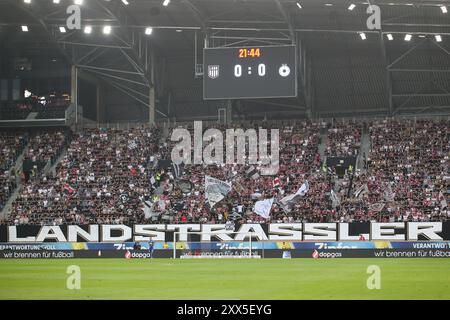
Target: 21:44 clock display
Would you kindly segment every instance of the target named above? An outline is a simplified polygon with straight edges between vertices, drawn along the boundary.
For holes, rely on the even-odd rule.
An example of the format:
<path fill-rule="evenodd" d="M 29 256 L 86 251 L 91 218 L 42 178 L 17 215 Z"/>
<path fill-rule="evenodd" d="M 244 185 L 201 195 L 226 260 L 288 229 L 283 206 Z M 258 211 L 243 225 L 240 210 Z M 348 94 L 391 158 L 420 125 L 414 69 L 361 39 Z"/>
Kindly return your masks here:
<path fill-rule="evenodd" d="M 238 57 L 241 58 L 257 58 L 261 57 L 261 48 L 240 48 L 238 51 Z"/>

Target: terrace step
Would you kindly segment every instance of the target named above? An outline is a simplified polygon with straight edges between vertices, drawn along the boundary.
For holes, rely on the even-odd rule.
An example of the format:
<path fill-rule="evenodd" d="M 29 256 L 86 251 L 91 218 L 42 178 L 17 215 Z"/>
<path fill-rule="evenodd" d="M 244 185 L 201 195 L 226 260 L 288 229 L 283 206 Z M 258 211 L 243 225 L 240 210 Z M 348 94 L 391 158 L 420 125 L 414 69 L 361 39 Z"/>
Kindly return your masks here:
<path fill-rule="evenodd" d="M 364 155 L 367 159 L 371 147 L 371 143 L 370 138 L 369 129 L 365 127 L 363 130 L 361 137 L 361 145 L 358 153 L 358 157 L 356 167 L 356 169 L 359 169 L 364 170 Z"/>
<path fill-rule="evenodd" d="M 320 143 L 318 146 L 318 151 L 323 162 L 326 158 L 325 156 L 325 152 L 328 141 L 328 133 L 327 129 L 321 129 L 320 132 Z"/>
<path fill-rule="evenodd" d="M 36 119 L 37 115 L 38 117 L 38 112 L 30 112 L 27 117 L 26 120 L 31 120 Z"/>

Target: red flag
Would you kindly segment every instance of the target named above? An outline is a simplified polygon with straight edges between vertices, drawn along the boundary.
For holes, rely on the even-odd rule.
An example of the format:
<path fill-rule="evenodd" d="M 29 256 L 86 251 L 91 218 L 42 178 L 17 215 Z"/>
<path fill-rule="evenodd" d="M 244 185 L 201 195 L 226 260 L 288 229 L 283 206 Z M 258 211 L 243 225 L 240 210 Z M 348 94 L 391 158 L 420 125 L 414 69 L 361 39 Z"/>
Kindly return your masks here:
<path fill-rule="evenodd" d="M 273 184 L 273 188 L 277 188 L 281 186 L 281 182 L 279 178 L 278 177 L 274 179 Z"/>

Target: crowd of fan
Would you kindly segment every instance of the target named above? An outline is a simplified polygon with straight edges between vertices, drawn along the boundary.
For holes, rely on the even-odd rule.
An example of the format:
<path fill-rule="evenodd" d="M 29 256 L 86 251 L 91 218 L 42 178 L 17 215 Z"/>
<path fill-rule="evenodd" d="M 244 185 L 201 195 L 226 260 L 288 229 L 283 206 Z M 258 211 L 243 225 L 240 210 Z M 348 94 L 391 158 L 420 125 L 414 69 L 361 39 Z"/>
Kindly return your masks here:
<path fill-rule="evenodd" d="M 348 122 L 334 121 L 332 126 L 328 130 L 328 139 L 326 149 L 326 156 L 337 156 L 341 157 L 350 156 L 357 156 L 360 147 L 361 141 L 362 127 L 360 123 Z"/>
<path fill-rule="evenodd" d="M 30 161 L 36 171 L 40 171 L 50 160 L 51 165 L 56 161 L 58 156 L 62 153 L 63 149 L 66 145 L 71 136 L 69 131 L 65 130 L 47 130 L 45 131 L 39 131 L 31 135 L 28 147 L 24 156 L 24 161 Z"/>
<path fill-rule="evenodd" d="M 26 143 L 27 137 L 23 134 L 7 132 L 0 132 L 0 194 L 0 211 L 2 210 L 9 197 L 16 187 L 16 176 L 14 171 L 13 166 L 17 158 L 22 151 Z"/>
<path fill-rule="evenodd" d="M 26 119 L 30 112 L 36 112 L 37 114 L 36 119 L 47 119 L 64 118 L 65 112 L 70 103 L 64 97 L 49 97 L 44 100 L 34 96 L 17 101 L 9 102 L 3 102 L 0 109 L 0 119 L 5 120 L 15 120 Z"/>
<path fill-rule="evenodd" d="M 192 190 L 184 194 L 167 180 L 165 188 L 171 191 L 165 193 L 162 198 L 162 206 L 158 205 L 157 210 L 171 208 L 175 211 L 173 222 L 224 223 L 228 220 L 235 219 L 240 223 L 265 222 L 266 220 L 253 212 L 253 207 L 256 200 L 275 197 L 280 198 L 296 192 L 307 179 L 310 181 L 311 188 L 309 192 L 309 196 L 295 206 L 288 214 L 281 210 L 279 204 L 274 204 L 271 216 L 271 220 L 282 221 L 295 221 L 320 219 L 328 209 L 322 205 L 326 199 L 326 193 L 330 188 L 330 184 L 325 174 L 321 173 L 321 159 L 317 149 L 320 142 L 320 125 L 300 122 L 292 126 L 281 126 L 280 133 L 279 171 L 276 176 L 262 176 L 248 169 L 256 166 L 248 164 L 244 165 L 234 164 L 212 165 L 214 166 L 192 165 L 186 166 L 181 178 L 191 181 L 193 186 Z M 206 175 L 225 181 L 232 181 L 233 188 L 226 198 L 218 204 L 211 210 L 208 205 L 205 205 L 204 182 Z M 258 126 L 249 126 L 245 129 L 254 128 L 258 133 Z"/>
<path fill-rule="evenodd" d="M 20 104 L 14 103 L 4 102 L 0 102 L 0 120 L 17 120 L 26 119 L 30 112 L 30 110 L 26 109 L 19 108 Z"/>
<path fill-rule="evenodd" d="M 0 174 L 0 211 L 3 209 L 10 196 L 15 189 L 16 187 L 15 177 L 14 173 L 8 170 L 9 171 L 1 171 Z"/>
<path fill-rule="evenodd" d="M 397 121 L 387 121 L 372 122 L 370 128 L 371 148 L 367 161 L 367 170 L 355 172 L 352 192 L 342 203 L 341 210 L 342 214 L 347 214 L 359 219 L 365 217 L 369 219 L 374 218 L 384 221 L 436 221 L 450 219 L 450 212 L 448 205 L 450 186 L 449 158 L 450 154 L 450 127 L 448 121 L 413 121 L 409 120 Z M 359 195 L 355 197 L 355 190 L 363 190 Z"/>
<path fill-rule="evenodd" d="M 27 135 L 23 133 L 12 132 L 8 132 L 0 132 L 0 168 L 2 171 L 7 170 L 12 167 L 17 158 L 23 150 L 26 144 L 28 137 Z"/>
<path fill-rule="evenodd" d="M 148 171 L 148 166 L 155 161 L 153 154 L 157 152 L 160 130 L 134 129 L 129 131 L 113 130 L 101 130 L 93 129 L 81 134 L 75 134 L 65 154 L 57 165 L 55 177 L 43 177 L 30 181 L 22 190 L 20 195 L 12 205 L 12 212 L 9 223 L 55 224 L 71 224 L 102 223 L 111 224 L 140 222 L 142 214 L 139 208 L 145 196 L 150 197 Z"/>
<path fill-rule="evenodd" d="M 223 223 L 232 220 L 242 223 L 282 222 L 395 221 L 445 220 L 450 217 L 443 200 L 448 200 L 449 178 L 450 127 L 448 121 L 376 121 L 369 125 L 371 148 L 367 158 L 367 169 L 361 168 L 346 175 L 347 179 L 341 180 L 338 204 L 333 200 L 329 192 L 336 187 L 336 176 L 324 166 L 319 152 L 320 132 L 326 125 L 302 122 L 291 125 L 278 125 L 280 132 L 279 170 L 276 176 L 258 175 L 259 164 L 185 165 L 177 178 L 173 167 L 158 165 L 169 158 L 175 142 L 162 139 L 162 128 L 138 128 L 127 130 L 97 129 L 74 135 L 65 155 L 58 164 L 55 176 L 40 177 L 23 186 L 21 194 L 13 204 L 8 224 L 81 224 L 104 223 L 112 224 L 133 223 Z M 356 155 L 359 148 L 362 126 L 356 123 L 346 126 L 337 124 L 328 135 L 329 147 L 336 146 L 336 152 L 330 150 L 325 154 L 344 155 Z M 232 181 L 233 189 L 226 197 L 212 208 L 206 204 L 204 182 L 206 175 L 225 181 Z M 308 180 L 309 191 L 288 211 L 278 202 L 284 197 L 294 193 Z M 254 202 L 265 198 L 275 198 L 269 219 L 265 219 L 253 212 Z M 253 123 L 244 129 L 259 127 Z M 193 132 L 192 126 L 188 126 L 189 132 Z M 223 131 L 224 126 L 216 126 Z"/>

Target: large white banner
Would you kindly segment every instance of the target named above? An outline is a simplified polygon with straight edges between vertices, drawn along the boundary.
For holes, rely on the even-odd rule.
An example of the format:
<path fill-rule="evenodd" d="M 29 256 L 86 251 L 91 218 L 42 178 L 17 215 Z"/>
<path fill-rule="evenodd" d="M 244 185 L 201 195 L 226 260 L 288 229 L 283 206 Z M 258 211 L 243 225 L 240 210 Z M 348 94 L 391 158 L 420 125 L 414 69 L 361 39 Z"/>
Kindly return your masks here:
<path fill-rule="evenodd" d="M 210 206 L 211 208 L 220 201 L 231 191 L 232 187 L 231 182 L 227 182 L 209 176 L 205 176 L 205 193 L 206 201 Z"/>
<path fill-rule="evenodd" d="M 277 241 L 360 241 L 361 235 L 368 241 L 425 241 L 447 241 L 431 243 L 422 242 L 413 245 L 416 249 L 450 248 L 450 222 L 411 222 L 363 223 L 359 222 L 349 223 L 307 223 L 295 222 L 293 223 L 276 223 L 264 224 L 258 223 L 236 224 L 147 224 L 125 225 L 92 225 L 36 226 L 30 225 L 8 226 L 4 225 L 0 226 L 0 251 L 10 249 L 7 243 L 14 243 L 24 245 L 23 250 L 27 249 L 26 244 L 46 242 L 52 243 L 59 242 L 95 242 L 107 242 L 118 244 L 129 241 L 137 242 L 154 240 L 168 242 L 173 241 L 173 233 L 178 232 L 178 241 L 187 241 L 197 236 L 200 241 L 243 241 L 251 233 L 254 239 L 260 241 L 266 240 Z M 72 249 L 71 245 L 68 249 Z"/>

